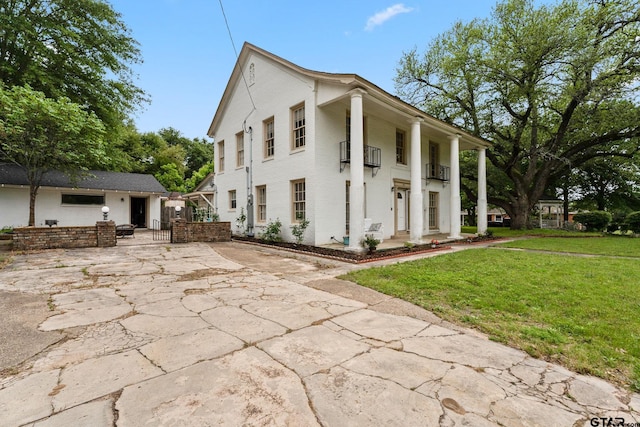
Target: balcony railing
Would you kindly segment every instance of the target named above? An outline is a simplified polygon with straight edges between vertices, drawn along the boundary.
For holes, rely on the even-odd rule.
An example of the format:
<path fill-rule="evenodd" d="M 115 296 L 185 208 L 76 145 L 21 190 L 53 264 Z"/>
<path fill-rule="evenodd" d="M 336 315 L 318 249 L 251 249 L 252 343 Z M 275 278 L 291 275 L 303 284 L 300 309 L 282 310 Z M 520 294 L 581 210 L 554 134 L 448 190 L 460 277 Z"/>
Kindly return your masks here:
<path fill-rule="evenodd" d="M 444 181 L 445 182 L 450 180 L 449 175 L 450 177 L 450 169 L 448 166 L 444 166 L 439 164 L 432 163 L 428 163 L 426 166 L 426 178 L 428 179 Z"/>
<path fill-rule="evenodd" d="M 373 169 L 373 177 L 376 173 L 381 166 L 381 149 L 374 146 L 364 145 L 364 166 Z M 351 160 L 351 145 L 350 141 L 340 141 L 340 171 L 342 172 L 346 164 L 350 164 Z"/>

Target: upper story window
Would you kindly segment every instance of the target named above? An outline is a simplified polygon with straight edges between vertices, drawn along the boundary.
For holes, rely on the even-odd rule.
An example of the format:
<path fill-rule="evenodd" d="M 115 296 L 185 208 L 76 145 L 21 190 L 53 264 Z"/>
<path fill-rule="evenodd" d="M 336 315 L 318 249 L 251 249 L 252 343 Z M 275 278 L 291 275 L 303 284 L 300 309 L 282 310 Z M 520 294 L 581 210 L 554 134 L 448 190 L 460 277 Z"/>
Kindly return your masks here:
<path fill-rule="evenodd" d="M 240 167 L 244 166 L 244 133 L 243 131 L 236 134 L 236 158 L 237 162 L 235 166 Z"/>
<path fill-rule="evenodd" d="M 396 132 L 396 163 L 405 165 L 407 164 L 406 155 L 406 145 L 405 132 L 401 130 L 397 129 Z"/>
<path fill-rule="evenodd" d="M 292 150 L 303 148 L 306 144 L 305 113 L 305 107 L 304 103 L 292 108 L 291 112 L 292 118 Z"/>
<path fill-rule="evenodd" d="M 218 172 L 224 172 L 225 166 L 225 162 L 224 141 L 220 141 L 218 144 Z"/>
<path fill-rule="evenodd" d="M 274 122 L 274 118 L 272 117 L 263 122 L 264 130 L 264 158 L 271 158 L 275 155 Z"/>

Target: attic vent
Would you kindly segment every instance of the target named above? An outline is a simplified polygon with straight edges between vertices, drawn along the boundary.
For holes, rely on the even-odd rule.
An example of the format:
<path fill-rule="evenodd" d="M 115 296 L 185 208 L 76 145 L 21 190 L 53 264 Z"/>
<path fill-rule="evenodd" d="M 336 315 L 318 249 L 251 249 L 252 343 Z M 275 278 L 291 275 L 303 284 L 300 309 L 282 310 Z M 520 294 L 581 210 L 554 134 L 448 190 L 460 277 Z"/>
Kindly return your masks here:
<path fill-rule="evenodd" d="M 255 64 L 253 63 L 251 63 L 249 67 L 249 85 L 253 85 L 255 82 Z"/>

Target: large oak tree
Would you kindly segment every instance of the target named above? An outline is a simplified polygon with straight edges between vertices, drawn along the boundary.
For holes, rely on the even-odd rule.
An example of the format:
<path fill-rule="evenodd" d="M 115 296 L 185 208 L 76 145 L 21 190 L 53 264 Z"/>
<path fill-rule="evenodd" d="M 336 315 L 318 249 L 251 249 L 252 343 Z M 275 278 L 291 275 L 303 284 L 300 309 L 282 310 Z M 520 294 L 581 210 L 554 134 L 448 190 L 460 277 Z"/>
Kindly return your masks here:
<path fill-rule="evenodd" d="M 550 183 L 595 158 L 610 156 L 632 156 L 637 149 L 640 132 L 640 108 L 638 104 L 640 77 L 640 9 L 635 0 L 565 0 L 556 4 L 536 7 L 533 0 L 506 0 L 497 4 L 490 18 L 464 24 L 459 22 L 432 42 L 423 55 L 414 50 L 403 54 L 396 79 L 398 93 L 407 101 L 442 119 L 458 125 L 477 135 L 493 141 L 495 146 L 486 153 L 489 160 L 489 202 L 505 209 L 512 219 L 512 228 L 523 228 L 529 225 L 529 214 Z"/>

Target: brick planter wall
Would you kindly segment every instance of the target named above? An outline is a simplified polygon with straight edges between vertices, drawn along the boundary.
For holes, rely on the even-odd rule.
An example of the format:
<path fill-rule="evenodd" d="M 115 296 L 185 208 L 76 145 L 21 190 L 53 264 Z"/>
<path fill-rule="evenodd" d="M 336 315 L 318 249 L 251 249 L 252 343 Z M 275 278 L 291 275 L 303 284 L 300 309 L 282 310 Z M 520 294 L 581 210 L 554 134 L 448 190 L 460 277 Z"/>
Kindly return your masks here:
<path fill-rule="evenodd" d="M 171 243 L 201 242 L 220 242 L 231 241 L 231 229 L 230 222 L 188 222 L 183 218 L 172 220 Z"/>
<path fill-rule="evenodd" d="M 115 224 L 113 221 L 100 221 L 94 226 L 50 227 L 29 227 L 17 228 L 13 230 L 13 249 L 23 251 L 64 248 L 107 247 L 116 245 Z"/>

